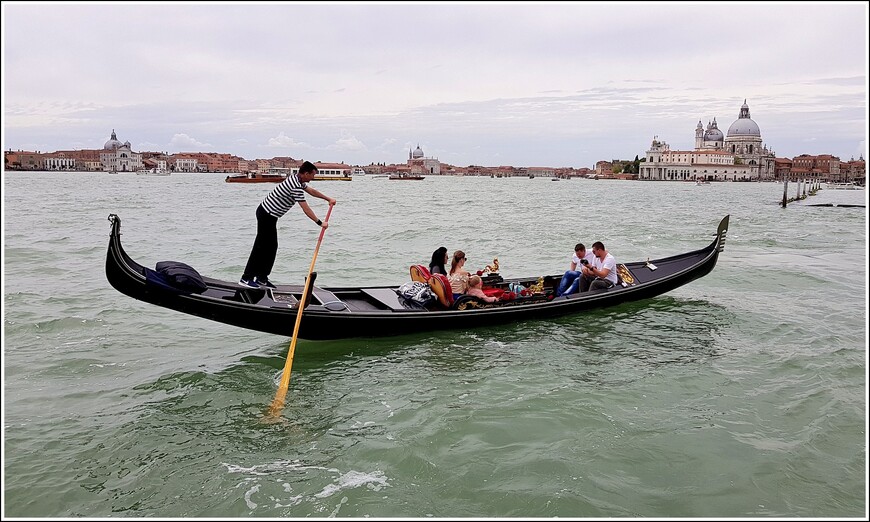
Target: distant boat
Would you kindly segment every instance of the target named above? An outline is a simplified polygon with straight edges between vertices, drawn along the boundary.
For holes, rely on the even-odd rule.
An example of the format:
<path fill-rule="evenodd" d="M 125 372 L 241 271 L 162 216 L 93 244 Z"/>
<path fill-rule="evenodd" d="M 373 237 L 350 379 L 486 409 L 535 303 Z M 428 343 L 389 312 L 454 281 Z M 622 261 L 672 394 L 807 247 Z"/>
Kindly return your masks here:
<path fill-rule="evenodd" d="M 352 175 L 330 174 L 319 174 L 314 175 L 313 180 L 316 181 L 332 180 L 347 181 L 352 181 Z"/>
<path fill-rule="evenodd" d="M 710 182 L 706 180 L 697 180 L 696 183 L 696 185 L 710 185 Z"/>
<path fill-rule="evenodd" d="M 389 180 L 422 180 L 426 178 L 424 176 L 407 174 L 403 173 L 397 173 L 389 176 Z"/>
<path fill-rule="evenodd" d="M 155 168 L 144 170 L 137 171 L 137 175 L 161 176 L 166 176 L 170 175 L 170 171 L 163 169 L 159 169 L 155 167 Z"/>
<path fill-rule="evenodd" d="M 278 183 L 286 179 L 285 176 L 273 174 L 254 174 L 250 175 L 234 175 L 225 177 L 225 182 L 232 183 Z"/>
<path fill-rule="evenodd" d="M 864 187 L 857 185 L 853 182 L 841 182 L 837 183 L 827 183 L 827 189 L 846 190 L 862 190 Z"/>

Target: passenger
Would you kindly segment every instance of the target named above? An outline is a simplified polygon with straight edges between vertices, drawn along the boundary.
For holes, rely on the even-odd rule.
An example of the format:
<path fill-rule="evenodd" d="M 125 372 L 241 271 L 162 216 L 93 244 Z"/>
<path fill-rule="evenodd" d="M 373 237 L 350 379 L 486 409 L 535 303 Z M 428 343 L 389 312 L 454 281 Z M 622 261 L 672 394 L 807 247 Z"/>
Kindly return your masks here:
<path fill-rule="evenodd" d="M 598 241 L 592 244 L 592 252 L 594 256 L 592 263 L 582 268 L 582 275 L 580 279 L 580 291 L 585 292 L 589 290 L 608 289 L 613 287 L 617 282 L 617 274 L 615 258 L 611 254 L 606 251 L 602 242 Z"/>
<path fill-rule="evenodd" d="M 468 285 L 468 280 L 471 274 L 467 271 L 463 269 L 464 264 L 467 259 L 463 251 L 459 250 L 454 252 L 451 262 L 451 268 L 448 277 L 455 299 L 466 292 Z"/>
<path fill-rule="evenodd" d="M 433 252 L 429 266 L 429 270 L 431 274 L 439 274 L 448 275 L 445 264 L 449 259 L 446 247 L 442 246 Z"/>
<path fill-rule="evenodd" d="M 496 301 L 500 300 L 496 297 L 487 296 L 482 289 L 482 280 L 480 276 L 472 275 L 468 279 L 468 285 L 466 295 L 470 295 L 481 299 L 488 303 L 498 302 Z"/>
<path fill-rule="evenodd" d="M 568 295 L 577 291 L 579 287 L 582 266 L 590 264 L 593 260 L 594 256 L 591 251 L 587 252 L 584 244 L 578 243 L 575 247 L 569 270 L 564 273 L 557 290 L 556 296 Z"/>

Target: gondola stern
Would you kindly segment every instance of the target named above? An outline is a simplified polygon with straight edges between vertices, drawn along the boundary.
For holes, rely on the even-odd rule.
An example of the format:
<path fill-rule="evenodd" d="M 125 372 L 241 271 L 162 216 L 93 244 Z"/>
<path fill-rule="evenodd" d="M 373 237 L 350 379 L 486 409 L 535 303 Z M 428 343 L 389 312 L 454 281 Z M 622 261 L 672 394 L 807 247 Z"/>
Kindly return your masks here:
<path fill-rule="evenodd" d="M 726 238 L 729 225 L 730 218 L 730 214 L 724 217 L 720 222 L 718 226 L 717 232 L 718 250 L 720 253 L 724 251 Z"/>

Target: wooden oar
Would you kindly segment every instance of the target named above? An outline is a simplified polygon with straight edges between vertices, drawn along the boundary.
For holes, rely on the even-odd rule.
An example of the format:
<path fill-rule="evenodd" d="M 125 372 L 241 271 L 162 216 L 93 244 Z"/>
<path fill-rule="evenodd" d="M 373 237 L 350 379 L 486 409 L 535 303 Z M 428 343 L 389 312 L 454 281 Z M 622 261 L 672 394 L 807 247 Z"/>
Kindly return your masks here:
<path fill-rule="evenodd" d="M 279 416 L 283 408 L 285 397 L 288 389 L 294 354 L 306 298 L 308 296 L 311 283 L 311 278 L 321 243 L 326 229 L 322 227 L 319 236 L 305 283 L 304 289 L 298 304 L 298 310 L 292 338 L 281 381 L 278 390 L 269 410 L 269 417 L 274 417 Z M 328 223 L 333 206 L 334 205 L 330 205 L 325 219 L 323 223 Z"/>

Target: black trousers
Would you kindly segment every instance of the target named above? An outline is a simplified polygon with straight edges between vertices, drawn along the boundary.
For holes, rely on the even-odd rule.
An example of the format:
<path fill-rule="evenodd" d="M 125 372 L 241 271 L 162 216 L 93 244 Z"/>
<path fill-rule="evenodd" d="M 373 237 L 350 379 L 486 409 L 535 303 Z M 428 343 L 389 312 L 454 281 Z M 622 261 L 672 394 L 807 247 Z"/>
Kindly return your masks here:
<path fill-rule="evenodd" d="M 248 280 L 255 276 L 260 280 L 267 279 L 272 270 L 276 258 L 278 245 L 277 234 L 277 218 L 270 215 L 261 205 L 256 209 L 257 225 L 257 234 L 242 278 Z"/>
<path fill-rule="evenodd" d="M 590 278 L 582 274 L 580 278 L 579 291 L 584 292 L 592 290 L 608 289 L 614 286 L 612 282 L 606 279 L 602 279 L 595 277 Z"/>

